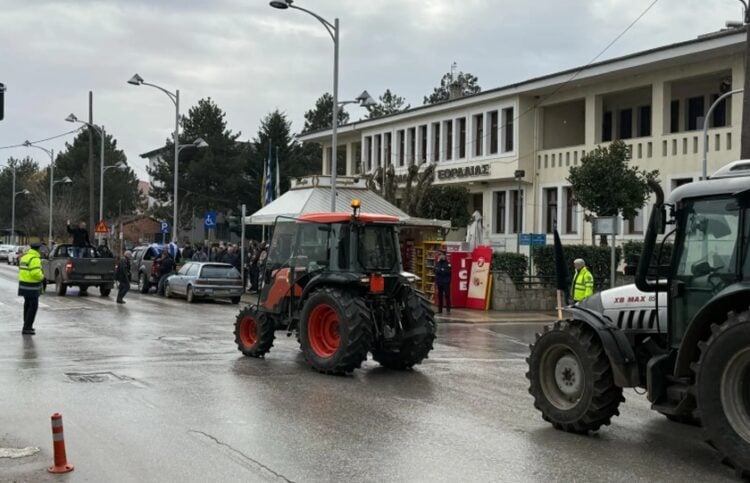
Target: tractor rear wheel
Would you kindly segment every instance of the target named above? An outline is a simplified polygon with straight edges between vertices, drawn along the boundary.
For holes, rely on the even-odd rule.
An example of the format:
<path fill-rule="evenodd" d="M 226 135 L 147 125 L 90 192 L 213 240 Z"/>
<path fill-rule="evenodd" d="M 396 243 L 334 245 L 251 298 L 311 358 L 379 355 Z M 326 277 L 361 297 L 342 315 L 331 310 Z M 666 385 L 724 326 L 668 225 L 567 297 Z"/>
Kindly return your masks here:
<path fill-rule="evenodd" d="M 573 321 L 565 321 L 546 328 L 544 334 L 537 334 L 537 341 L 531 348 L 531 353 L 527 360 L 529 371 L 526 376 L 530 381 L 529 393 L 534 397 L 534 405 L 542 414 L 543 419 L 550 422 L 556 429 L 583 434 L 598 430 L 601 426 L 610 424 L 611 417 L 619 414 L 618 405 L 624 401 L 622 388 L 615 386 L 611 365 L 595 332 L 587 326 Z"/>
<path fill-rule="evenodd" d="M 402 370 L 409 369 L 422 362 L 433 348 L 433 341 L 435 340 L 436 326 L 434 319 L 434 313 L 426 299 L 418 294 L 412 289 L 408 289 L 404 303 L 404 309 L 402 313 L 402 320 L 404 327 L 403 341 L 397 350 L 377 349 L 373 351 L 373 358 L 383 366 L 391 369 Z"/>
<path fill-rule="evenodd" d="M 317 291 L 309 297 L 304 306 L 300 322 L 300 344 L 305 357 L 312 367 L 320 372 L 331 374 L 341 374 L 350 373 L 365 361 L 373 343 L 373 325 L 370 312 L 363 299 L 347 291 L 335 288 L 327 287 Z"/>
<path fill-rule="evenodd" d="M 240 311 L 236 319 L 234 332 L 235 338 L 238 348 L 245 356 L 256 357 L 262 357 L 272 348 L 275 336 L 274 331 L 274 322 L 265 314 L 258 311 L 256 307 L 248 306 Z"/>
<path fill-rule="evenodd" d="M 724 463 L 734 468 L 739 477 L 750 478 L 750 382 L 750 310 L 739 313 L 730 312 L 726 321 L 720 325 L 714 324 L 711 328 L 712 334 L 708 341 L 699 343 L 701 353 L 699 361 L 692 366 L 696 376 L 697 415 L 701 419 L 707 442 L 721 453 Z"/>

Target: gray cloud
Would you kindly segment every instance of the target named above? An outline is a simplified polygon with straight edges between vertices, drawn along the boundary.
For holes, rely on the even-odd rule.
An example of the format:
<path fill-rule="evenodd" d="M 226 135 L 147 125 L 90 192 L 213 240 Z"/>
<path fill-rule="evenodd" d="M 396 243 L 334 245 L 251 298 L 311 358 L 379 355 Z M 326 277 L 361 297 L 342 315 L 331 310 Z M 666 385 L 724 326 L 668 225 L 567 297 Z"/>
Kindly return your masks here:
<path fill-rule="evenodd" d="M 173 109 L 167 97 L 152 88 L 127 86 L 126 81 L 134 72 L 168 89 L 181 89 L 183 113 L 201 98 L 211 96 L 226 112 L 230 130 L 243 132 L 243 139 L 254 138 L 260 118 L 277 107 L 290 115 L 296 131 L 302 127 L 303 114 L 323 91 L 331 91 L 332 43 L 316 20 L 300 12 L 272 10 L 265 0 L 170 0 L 88 1 L 0 0 L 0 82 L 7 84 L 6 119 L 0 122 L 0 145 L 14 144 L 63 132 L 71 127 L 62 120 L 72 111 L 82 118 L 87 114 L 87 90 L 94 90 L 95 122 L 106 125 L 141 176 L 146 172 L 138 154 L 162 145 L 173 127 Z M 297 0 L 298 5 L 310 8 L 328 19 L 341 18 L 341 98 L 350 98 L 366 88 L 375 96 L 390 88 L 417 106 L 455 60 L 461 69 L 476 74 L 485 89 L 584 64 L 630 23 L 652 0 L 568 0 L 531 2 L 519 0 Z M 610 57 L 687 39 L 722 27 L 726 19 L 738 19 L 741 13 L 737 0 L 662 0 L 604 56 Z M 19 149 L 0 151 L 0 164 L 10 156 L 32 155 L 47 164 L 42 152 Z M 62 140 L 47 144 L 59 151 L 63 146 Z M 365 114 L 355 108 L 352 119 Z"/>

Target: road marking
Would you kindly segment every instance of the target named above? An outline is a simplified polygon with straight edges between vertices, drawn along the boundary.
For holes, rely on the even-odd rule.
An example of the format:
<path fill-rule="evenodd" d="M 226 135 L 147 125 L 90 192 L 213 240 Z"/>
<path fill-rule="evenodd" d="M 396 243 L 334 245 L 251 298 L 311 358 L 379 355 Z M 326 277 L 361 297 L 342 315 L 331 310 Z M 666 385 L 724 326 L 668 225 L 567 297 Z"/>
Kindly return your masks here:
<path fill-rule="evenodd" d="M 24 303 L 24 301 L 22 298 L 19 298 L 15 299 L 16 304 L 21 305 L 25 304 Z M 39 302 L 39 307 L 42 308 L 50 308 L 50 306 L 49 305 L 42 302 Z"/>

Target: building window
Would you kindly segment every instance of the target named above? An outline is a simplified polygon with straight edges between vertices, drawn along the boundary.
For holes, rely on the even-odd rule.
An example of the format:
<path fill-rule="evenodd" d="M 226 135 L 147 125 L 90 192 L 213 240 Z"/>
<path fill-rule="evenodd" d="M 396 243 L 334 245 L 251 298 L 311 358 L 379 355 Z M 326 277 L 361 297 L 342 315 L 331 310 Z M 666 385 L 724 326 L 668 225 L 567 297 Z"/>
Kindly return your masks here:
<path fill-rule="evenodd" d="M 639 137 L 647 137 L 651 136 L 651 105 L 647 106 L 641 106 L 639 109 L 639 120 L 638 133 Z"/>
<path fill-rule="evenodd" d="M 632 109 L 624 109 L 619 111 L 619 139 L 628 139 L 632 138 L 632 129 L 633 113 Z"/>
<path fill-rule="evenodd" d="M 415 154 L 416 146 L 416 128 L 409 128 L 407 131 L 408 144 L 407 155 L 407 163 L 410 165 L 414 164 L 416 156 Z"/>
<path fill-rule="evenodd" d="M 716 106 L 712 114 L 712 122 L 711 127 L 717 128 L 727 126 L 727 99 L 725 98 Z M 712 98 L 712 103 L 717 101 L 719 94 L 713 94 L 711 100 Z"/>
<path fill-rule="evenodd" d="M 694 180 L 691 178 L 676 178 L 671 180 L 671 189 L 673 190 L 681 186 L 692 182 Z"/>
<path fill-rule="evenodd" d="M 612 111 L 607 111 L 603 113 L 602 124 L 602 142 L 607 142 L 612 141 L 612 132 L 613 128 L 612 121 Z"/>
<path fill-rule="evenodd" d="M 459 149 L 458 158 L 462 159 L 466 157 L 466 118 L 461 118 L 458 120 L 459 142 Z"/>
<path fill-rule="evenodd" d="M 523 190 L 511 190 L 510 192 L 512 204 L 510 214 L 512 233 L 521 233 L 523 226 L 523 214 L 524 192 Z"/>
<path fill-rule="evenodd" d="M 635 216 L 631 218 L 624 221 L 625 234 L 637 235 L 643 234 L 644 219 L 642 210 L 639 210 Z"/>
<path fill-rule="evenodd" d="M 512 107 L 510 108 L 503 109 L 503 152 L 509 152 L 514 150 L 514 110 Z"/>
<path fill-rule="evenodd" d="M 577 220 L 577 204 L 571 187 L 564 187 L 565 203 L 565 221 L 564 234 L 576 234 L 578 225 Z"/>
<path fill-rule="evenodd" d="M 362 167 L 362 143 L 352 143 L 352 150 L 354 169 L 354 174 L 363 174 Z"/>
<path fill-rule="evenodd" d="M 490 118 L 490 154 L 497 154 L 498 150 L 498 140 L 499 134 L 498 127 L 498 111 L 493 111 L 489 114 Z"/>
<path fill-rule="evenodd" d="M 420 138 L 419 145 L 420 145 L 419 162 L 421 164 L 426 162 L 427 158 L 427 125 L 423 125 L 419 127 L 419 140 Z"/>
<path fill-rule="evenodd" d="M 376 166 L 381 168 L 382 164 L 382 135 L 379 134 L 374 137 L 374 148 L 376 159 Z"/>
<path fill-rule="evenodd" d="M 505 233 L 506 229 L 505 227 L 506 219 L 506 192 L 504 191 L 494 192 L 495 200 L 495 233 Z"/>
<path fill-rule="evenodd" d="M 392 163 L 392 133 L 389 132 L 384 134 L 384 145 L 385 149 L 384 158 L 384 166 L 389 167 Z"/>
<path fill-rule="evenodd" d="M 697 130 L 703 127 L 699 125 L 699 118 L 704 117 L 704 96 L 690 98 L 688 99 L 687 112 L 687 130 Z"/>
<path fill-rule="evenodd" d="M 372 144 L 372 136 L 368 136 L 364 138 L 364 144 L 365 164 L 367 172 L 370 172 L 372 169 L 372 150 L 371 152 Z"/>
<path fill-rule="evenodd" d="M 439 161 L 440 157 L 440 150 L 441 144 L 440 131 L 441 131 L 439 123 L 433 123 L 432 127 L 433 133 L 433 144 L 432 161 L 435 162 Z"/>
<path fill-rule="evenodd" d="M 398 155 L 398 166 L 404 166 L 405 152 L 405 140 L 404 138 L 405 134 L 404 130 L 397 131 Z"/>
<path fill-rule="evenodd" d="M 445 156 L 445 160 L 451 160 L 453 152 L 453 124 L 452 120 L 444 121 L 444 129 L 446 141 Z"/>
<path fill-rule="evenodd" d="M 553 233 L 557 223 L 558 193 L 558 188 L 548 188 L 544 190 L 544 202 L 545 210 L 544 214 L 545 232 L 548 233 Z"/>
<path fill-rule="evenodd" d="M 474 136 L 475 140 L 474 151 L 474 155 L 478 157 L 483 155 L 484 135 L 484 117 L 482 114 L 474 115 Z"/>
<path fill-rule="evenodd" d="M 676 133 L 680 131 L 679 122 L 680 101 L 678 100 L 672 100 L 670 104 L 670 133 Z"/>
<path fill-rule="evenodd" d="M 472 199 L 472 215 L 474 211 L 479 211 L 480 214 L 483 214 L 483 193 L 475 193 L 471 195 Z"/>

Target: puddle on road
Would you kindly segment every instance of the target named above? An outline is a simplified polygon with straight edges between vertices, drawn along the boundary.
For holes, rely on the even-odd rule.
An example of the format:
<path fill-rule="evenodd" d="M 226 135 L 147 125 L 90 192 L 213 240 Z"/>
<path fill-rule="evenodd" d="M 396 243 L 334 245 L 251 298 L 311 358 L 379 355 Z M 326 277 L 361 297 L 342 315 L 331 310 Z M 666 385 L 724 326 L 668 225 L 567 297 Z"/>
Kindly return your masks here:
<path fill-rule="evenodd" d="M 0 447 L 0 458 L 7 458 L 14 459 L 28 457 L 40 452 L 40 448 L 36 447 L 16 448 L 4 448 Z"/>
<path fill-rule="evenodd" d="M 114 372 L 104 371 L 106 372 L 76 373 L 70 372 L 65 374 L 72 382 L 85 383 L 96 383 L 119 382 L 128 382 L 132 383 L 137 382 L 136 379 L 126 376 L 113 373 Z"/>

